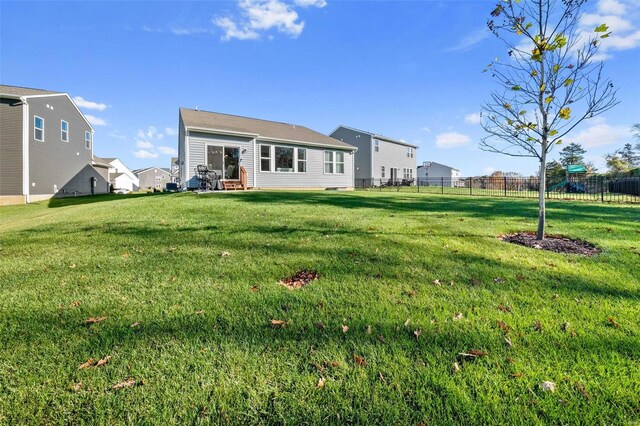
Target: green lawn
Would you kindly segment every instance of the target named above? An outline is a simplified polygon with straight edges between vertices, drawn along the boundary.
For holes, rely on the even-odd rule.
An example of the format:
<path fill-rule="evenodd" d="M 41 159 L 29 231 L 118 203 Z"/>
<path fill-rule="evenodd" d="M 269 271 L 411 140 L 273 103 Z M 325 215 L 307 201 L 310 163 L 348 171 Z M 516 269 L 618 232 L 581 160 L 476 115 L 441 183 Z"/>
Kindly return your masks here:
<path fill-rule="evenodd" d="M 640 207 L 563 202 L 549 202 L 549 231 L 591 241 L 604 251 L 592 258 L 543 252 L 503 243 L 496 235 L 535 228 L 537 217 L 535 200 L 370 192 L 264 192 L 114 196 L 62 200 L 0 209 L 0 424 L 204 424 L 461 424 L 639 424 L 640 413 Z M 322 277 L 304 289 L 288 290 L 277 282 L 300 269 L 316 269 Z M 86 360 L 112 356 L 105 366 L 78 369 Z M 556 393 L 543 392 L 539 386 L 542 381 L 555 382 Z M 474 350 L 488 353 L 473 360 L 457 354 Z M 285 328 L 272 328 L 271 319 L 287 321 Z M 85 319 L 106 316 L 106 320 L 86 326 Z M 131 377 L 135 386 L 111 389 Z"/>

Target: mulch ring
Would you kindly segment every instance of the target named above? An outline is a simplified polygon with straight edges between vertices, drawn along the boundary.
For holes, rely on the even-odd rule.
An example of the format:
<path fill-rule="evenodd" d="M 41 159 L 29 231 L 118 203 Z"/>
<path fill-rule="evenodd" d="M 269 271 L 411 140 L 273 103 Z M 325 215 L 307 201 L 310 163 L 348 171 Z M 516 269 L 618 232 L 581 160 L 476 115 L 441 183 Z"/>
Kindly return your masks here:
<path fill-rule="evenodd" d="M 297 289 L 305 286 L 318 279 L 319 279 L 320 275 L 317 271 L 311 270 L 310 271 L 304 270 L 299 270 L 293 275 L 289 277 L 284 278 L 280 280 L 280 284 L 290 289 Z"/>
<path fill-rule="evenodd" d="M 552 251 L 557 253 L 576 254 L 587 256 L 592 256 L 601 253 L 601 249 L 590 243 L 585 241 L 571 239 L 560 235 L 546 235 L 542 241 L 536 239 L 536 234 L 532 232 L 520 232 L 515 234 L 500 235 L 498 238 L 504 241 L 536 249 Z"/>

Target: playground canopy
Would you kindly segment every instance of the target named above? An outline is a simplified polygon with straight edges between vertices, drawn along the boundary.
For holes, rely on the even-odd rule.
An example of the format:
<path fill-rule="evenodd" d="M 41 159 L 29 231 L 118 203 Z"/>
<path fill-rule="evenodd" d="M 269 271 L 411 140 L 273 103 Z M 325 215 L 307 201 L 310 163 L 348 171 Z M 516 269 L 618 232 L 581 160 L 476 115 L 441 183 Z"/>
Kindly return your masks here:
<path fill-rule="evenodd" d="M 586 173 L 587 169 L 586 170 L 586 166 L 582 165 L 567 165 L 567 173 L 571 174 L 576 173 Z"/>

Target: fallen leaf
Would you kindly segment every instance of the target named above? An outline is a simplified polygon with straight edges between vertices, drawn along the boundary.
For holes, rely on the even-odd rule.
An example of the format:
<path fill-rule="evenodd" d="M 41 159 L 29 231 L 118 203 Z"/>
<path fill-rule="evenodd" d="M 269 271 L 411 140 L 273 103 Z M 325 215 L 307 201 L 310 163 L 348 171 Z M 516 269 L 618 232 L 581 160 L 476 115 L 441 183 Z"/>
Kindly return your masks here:
<path fill-rule="evenodd" d="M 173 252 L 176 251 L 176 247 L 169 247 L 168 250 L 169 252 Z"/>
<path fill-rule="evenodd" d="M 220 257 L 229 257 L 230 255 L 231 254 L 227 251 L 223 251 L 219 253 Z"/>
<path fill-rule="evenodd" d="M 132 328 L 136 328 L 140 326 L 140 323 L 139 322 L 135 322 L 129 326 Z"/>
<path fill-rule="evenodd" d="M 520 372 L 515 372 L 510 375 L 515 378 L 520 378 L 524 376 L 524 374 Z"/>
<path fill-rule="evenodd" d="M 421 334 L 421 330 L 417 329 L 413 331 L 414 336 L 415 334 L 416 340 Z"/>
<path fill-rule="evenodd" d="M 417 291 L 415 290 L 410 290 L 406 292 L 407 296 L 410 297 L 415 297 L 417 295 Z"/>
<path fill-rule="evenodd" d="M 499 320 L 496 322 L 499 328 L 506 334 L 510 331 L 510 327 L 504 322 Z"/>
<path fill-rule="evenodd" d="M 357 355 L 354 355 L 354 358 L 356 365 L 363 367 L 367 365 L 367 363 L 365 359 Z"/>
<path fill-rule="evenodd" d="M 495 278 L 493 280 L 494 283 L 503 283 L 507 281 L 503 278 L 499 277 Z"/>
<path fill-rule="evenodd" d="M 590 395 L 587 392 L 585 388 L 581 383 L 577 382 L 575 382 L 575 386 L 585 399 L 589 400 L 590 399 Z"/>
<path fill-rule="evenodd" d="M 499 305 L 498 308 L 500 311 L 505 312 L 511 312 L 511 307 L 507 305 L 508 306 L 503 305 Z"/>
<path fill-rule="evenodd" d="M 252 292 L 257 292 L 259 291 L 259 287 L 256 285 L 253 286 L 249 288 L 251 289 L 248 289 Z"/>
<path fill-rule="evenodd" d="M 331 363 L 330 363 L 333 368 L 336 368 L 340 366 L 341 365 L 340 362 L 336 361 L 331 361 Z"/>
<path fill-rule="evenodd" d="M 551 392 L 551 393 L 555 392 L 556 388 L 556 387 L 555 383 L 548 381 L 542 381 L 539 386 L 542 390 L 546 392 Z"/>
<path fill-rule="evenodd" d="M 609 316 L 607 319 L 608 323 L 614 327 L 616 328 L 620 328 L 621 326 L 613 317 Z"/>
<path fill-rule="evenodd" d="M 82 363 L 78 368 L 79 369 L 84 369 L 89 367 L 92 366 L 95 362 L 93 358 L 89 358 L 86 362 Z"/>
<path fill-rule="evenodd" d="M 83 386 L 84 385 L 80 382 L 78 383 L 74 383 L 73 387 L 72 387 L 74 391 L 79 391 Z"/>
<path fill-rule="evenodd" d="M 96 368 L 97 368 L 106 364 L 107 364 L 112 357 L 110 356 L 105 356 L 105 357 L 99 360 L 94 366 Z"/>
<path fill-rule="evenodd" d="M 72 301 L 70 305 L 73 307 L 77 307 L 80 306 L 81 302 L 79 300 L 76 300 Z"/>
<path fill-rule="evenodd" d="M 285 328 L 288 322 L 281 320 L 272 319 L 270 322 L 270 325 L 274 328 Z"/>
<path fill-rule="evenodd" d="M 195 311 L 194 314 L 195 315 L 204 315 L 207 313 L 203 310 L 197 310 L 199 311 Z"/>
<path fill-rule="evenodd" d="M 561 329 L 563 332 L 567 332 L 569 328 L 570 325 L 569 322 L 566 322 L 561 325 Z"/>
<path fill-rule="evenodd" d="M 468 352 L 462 352 L 458 354 L 459 356 L 467 358 L 473 358 L 482 357 L 488 355 L 488 353 L 484 351 L 480 350 L 473 349 Z"/>
<path fill-rule="evenodd" d="M 350 328 L 346 325 L 342 324 L 341 329 L 343 333 L 347 333 L 349 329 Z"/>
<path fill-rule="evenodd" d="M 322 377 L 320 377 L 316 386 L 318 389 L 324 388 L 325 384 L 325 379 Z"/>
<path fill-rule="evenodd" d="M 131 387 L 135 385 L 137 383 L 135 379 L 131 378 L 128 378 L 124 381 L 116 384 L 112 386 L 112 389 L 118 389 Z M 142 383 L 143 382 L 139 383 L 142 384 Z"/>
<path fill-rule="evenodd" d="M 540 332 L 542 332 L 543 327 L 542 326 L 541 322 L 538 320 L 536 320 L 534 324 L 534 330 Z"/>
<path fill-rule="evenodd" d="M 435 285 L 441 285 L 441 283 L 439 279 L 436 279 L 431 282 Z"/>
<path fill-rule="evenodd" d="M 512 342 L 510 338 L 506 337 L 505 338 L 504 337 L 505 341 L 505 342 L 509 348 L 512 347 Z"/>
<path fill-rule="evenodd" d="M 404 326 L 407 327 L 409 325 L 410 321 L 409 317 L 404 323 Z"/>
<path fill-rule="evenodd" d="M 85 324 L 89 325 L 102 322 L 106 320 L 107 317 L 106 316 L 102 316 L 100 317 L 91 317 L 85 320 Z"/>
<path fill-rule="evenodd" d="M 453 316 L 453 320 L 456 321 L 463 319 L 463 314 L 460 312 L 457 313 Z"/>
<path fill-rule="evenodd" d="M 320 330 L 324 330 L 325 328 L 325 327 L 322 321 L 315 323 L 316 328 Z"/>
<path fill-rule="evenodd" d="M 456 372 L 462 371 L 461 370 L 461 368 L 458 362 L 454 362 L 452 365 L 452 367 L 455 373 Z"/>
<path fill-rule="evenodd" d="M 75 263 L 71 263 L 69 266 L 70 269 L 74 269 L 76 268 L 76 264 Z"/>
<path fill-rule="evenodd" d="M 284 278 L 279 281 L 280 284 L 290 289 L 297 289 L 305 286 L 320 278 L 320 274 L 316 271 L 312 270 L 299 270 L 293 275 L 289 277 Z"/>
<path fill-rule="evenodd" d="M 372 332 L 372 328 L 369 324 L 366 329 L 366 333 L 369 334 L 373 333 Z"/>
<path fill-rule="evenodd" d="M 122 259 L 126 259 L 125 260 L 129 258 L 130 254 L 129 256 L 129 253 L 124 253 L 121 255 Z"/>

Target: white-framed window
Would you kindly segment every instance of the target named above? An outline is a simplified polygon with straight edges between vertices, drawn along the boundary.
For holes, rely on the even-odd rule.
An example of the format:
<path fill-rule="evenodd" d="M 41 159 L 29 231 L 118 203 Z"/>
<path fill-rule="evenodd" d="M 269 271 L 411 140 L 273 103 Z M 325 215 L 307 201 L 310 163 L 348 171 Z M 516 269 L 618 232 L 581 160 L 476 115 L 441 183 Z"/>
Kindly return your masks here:
<path fill-rule="evenodd" d="M 297 172 L 302 173 L 306 173 L 307 167 L 306 168 L 307 162 L 306 149 L 302 148 L 297 148 Z"/>
<path fill-rule="evenodd" d="M 275 156 L 275 172 L 294 172 L 294 161 L 295 149 L 292 147 L 274 146 Z"/>
<path fill-rule="evenodd" d="M 412 169 L 408 169 L 409 180 L 410 179 L 414 178 L 413 177 L 413 169 L 411 168 Z"/>
<path fill-rule="evenodd" d="M 386 177 L 385 175 L 386 169 L 385 171 L 385 166 L 383 166 L 385 165 L 381 166 L 381 178 L 385 178 Z"/>
<path fill-rule="evenodd" d="M 61 120 L 61 141 L 65 142 L 69 142 L 69 124 L 66 120 Z"/>
<path fill-rule="evenodd" d="M 405 168 L 403 168 L 403 179 L 405 179 L 405 181 L 408 177 L 407 169 Z"/>
<path fill-rule="evenodd" d="M 271 145 L 260 145 L 260 172 L 271 172 Z"/>
<path fill-rule="evenodd" d="M 91 132 L 87 131 L 85 131 L 85 148 L 87 149 L 91 149 L 92 137 L 92 136 Z"/>
<path fill-rule="evenodd" d="M 344 174 L 345 163 L 344 157 L 345 153 L 341 151 L 324 151 L 324 174 Z"/>
<path fill-rule="evenodd" d="M 407 147 L 406 157 L 407 156 L 409 158 L 413 158 L 414 156 L 414 151 L 412 147 Z"/>
<path fill-rule="evenodd" d="M 380 141 L 376 139 L 375 141 L 374 139 L 374 148 L 375 152 L 379 152 L 380 148 L 379 143 Z"/>
<path fill-rule="evenodd" d="M 34 139 L 38 141 L 44 142 L 44 128 L 45 124 L 44 119 L 38 116 L 34 116 Z"/>
<path fill-rule="evenodd" d="M 283 146 L 260 144 L 260 172 L 292 173 L 306 173 L 307 169 L 307 156 L 305 148 L 298 148 Z"/>

